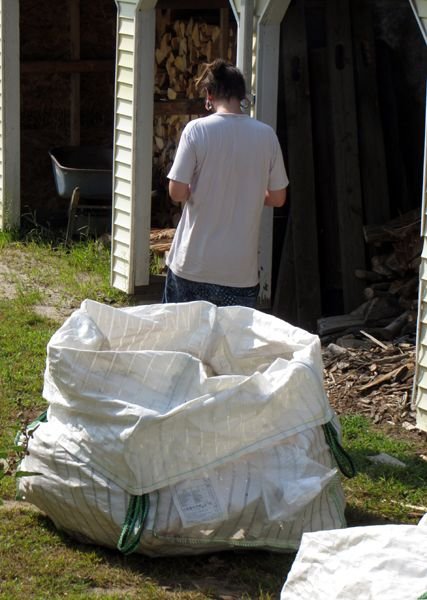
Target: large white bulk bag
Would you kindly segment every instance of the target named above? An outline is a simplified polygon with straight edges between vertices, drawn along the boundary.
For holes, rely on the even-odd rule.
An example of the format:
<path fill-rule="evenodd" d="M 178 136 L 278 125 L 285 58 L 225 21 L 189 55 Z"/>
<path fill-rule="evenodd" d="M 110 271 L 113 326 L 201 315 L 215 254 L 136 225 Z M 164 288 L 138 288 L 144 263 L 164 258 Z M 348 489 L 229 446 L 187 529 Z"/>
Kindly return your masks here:
<path fill-rule="evenodd" d="M 35 475 L 19 478 L 18 494 L 45 511 L 59 528 L 82 540 L 152 555 L 201 552 L 234 547 L 254 547 L 278 550 L 296 550 L 305 531 L 345 527 L 343 494 L 329 442 L 336 443 L 337 421 L 324 392 L 321 352 L 319 338 L 260 311 L 236 306 L 219 308 L 207 302 L 155 305 L 118 309 L 86 300 L 49 341 L 43 394 L 49 404 L 46 421 L 37 424 L 30 439 L 28 453 L 20 468 Z"/>

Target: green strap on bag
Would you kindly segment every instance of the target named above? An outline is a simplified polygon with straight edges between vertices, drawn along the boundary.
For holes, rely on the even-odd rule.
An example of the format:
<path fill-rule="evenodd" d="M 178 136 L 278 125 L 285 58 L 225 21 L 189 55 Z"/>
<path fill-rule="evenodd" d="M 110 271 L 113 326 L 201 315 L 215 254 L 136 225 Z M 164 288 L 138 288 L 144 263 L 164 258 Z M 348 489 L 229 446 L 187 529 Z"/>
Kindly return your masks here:
<path fill-rule="evenodd" d="M 337 431 L 331 421 L 330 421 L 322 426 L 327 443 L 331 449 L 333 455 L 342 474 L 348 478 L 353 478 L 356 474 L 356 469 L 352 459 L 340 444 Z"/>
<path fill-rule="evenodd" d="M 130 554 L 135 551 L 139 544 L 145 521 L 149 508 L 149 496 L 148 494 L 140 496 L 131 496 L 125 520 L 119 540 L 116 548 L 121 552 L 126 555 Z"/>

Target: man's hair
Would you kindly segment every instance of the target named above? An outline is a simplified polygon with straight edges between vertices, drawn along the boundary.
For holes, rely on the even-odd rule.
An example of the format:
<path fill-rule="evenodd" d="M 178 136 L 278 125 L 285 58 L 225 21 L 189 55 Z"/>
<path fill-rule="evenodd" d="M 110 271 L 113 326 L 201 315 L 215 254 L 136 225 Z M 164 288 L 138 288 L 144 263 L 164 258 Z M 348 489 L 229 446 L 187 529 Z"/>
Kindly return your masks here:
<path fill-rule="evenodd" d="M 204 68 L 201 74 L 195 81 L 197 88 L 202 91 L 205 90 L 215 98 L 229 100 L 232 98 L 236 98 L 240 101 L 246 97 L 246 87 L 244 78 L 240 70 L 232 64 L 222 59 L 217 59 L 212 62 L 204 65 Z"/>

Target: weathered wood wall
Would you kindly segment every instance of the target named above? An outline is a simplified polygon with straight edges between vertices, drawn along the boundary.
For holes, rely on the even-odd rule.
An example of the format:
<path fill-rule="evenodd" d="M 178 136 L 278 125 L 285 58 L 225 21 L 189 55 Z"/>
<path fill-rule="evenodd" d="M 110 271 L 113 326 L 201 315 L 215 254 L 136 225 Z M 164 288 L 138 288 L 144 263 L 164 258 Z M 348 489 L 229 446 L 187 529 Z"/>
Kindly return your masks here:
<path fill-rule="evenodd" d="M 274 264 L 275 276 L 274 312 L 279 316 L 314 331 L 320 315 L 348 313 L 363 301 L 363 281 L 355 276 L 355 271 L 368 265 L 371 256 L 363 237 L 363 226 L 382 223 L 419 205 L 421 197 L 424 118 L 424 92 L 420 94 L 420 84 L 426 73 L 427 59 L 424 41 L 409 4 L 397 0 L 387 3 L 377 0 L 294 0 L 282 24 L 280 103 L 278 119 L 279 135 L 288 158 L 290 182 L 288 207 L 276 212 L 277 229 L 282 237 L 282 251 L 277 251 Z M 295 129 L 305 132 L 302 140 L 295 135 Z M 314 190 L 309 187 L 306 177 L 313 180 Z M 305 126 L 310 119 L 312 124 L 307 130 Z M 301 33 L 295 34 L 296 24 Z"/>

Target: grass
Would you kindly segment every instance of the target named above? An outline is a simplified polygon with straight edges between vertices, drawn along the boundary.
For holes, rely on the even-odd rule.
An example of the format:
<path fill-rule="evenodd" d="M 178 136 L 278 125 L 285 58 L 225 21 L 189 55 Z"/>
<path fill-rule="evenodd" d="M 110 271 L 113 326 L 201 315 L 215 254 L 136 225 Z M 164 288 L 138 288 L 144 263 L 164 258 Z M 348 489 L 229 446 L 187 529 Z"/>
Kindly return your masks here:
<path fill-rule="evenodd" d="M 11 599 L 26 597 L 45 599 L 67 597 L 75 600 L 90 598 L 136 598 L 144 600 L 205 600 L 211 598 L 232 598 L 270 600 L 276 599 L 295 555 L 260 552 L 227 552 L 209 556 L 152 559 L 139 555 L 124 556 L 103 548 L 80 545 L 55 529 L 49 519 L 23 503 L 14 503 L 15 483 L 13 476 L 5 476 L 0 481 L 0 497 L 6 501 L 0 508 L 0 598 Z M 70 248 L 49 241 L 34 239 L 21 240 L 17 235 L 2 233 L 0 237 L 0 263 L 10 266 L 9 280 L 15 291 L 13 297 L 0 299 L 0 459 L 10 459 L 5 473 L 11 474 L 19 457 L 13 450 L 15 433 L 45 408 L 42 391 L 47 342 L 60 324 L 58 320 L 41 316 L 36 307 L 54 294 L 58 306 L 65 298 L 77 307 L 85 297 L 117 305 L 125 304 L 129 299 L 109 286 L 109 250 L 95 242 L 79 243 Z M 427 464 L 421 457 L 422 445 L 415 437 L 398 439 L 361 416 L 342 417 L 344 445 L 354 458 L 358 471 L 356 478 L 343 481 L 348 502 L 348 525 L 368 524 L 385 522 L 416 523 L 421 515 L 411 507 L 424 505 L 427 494 Z M 392 455 L 406 464 L 407 469 L 373 464 L 368 457 L 381 452 Z"/>

